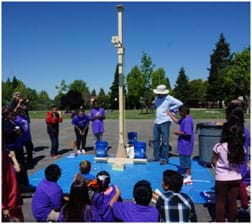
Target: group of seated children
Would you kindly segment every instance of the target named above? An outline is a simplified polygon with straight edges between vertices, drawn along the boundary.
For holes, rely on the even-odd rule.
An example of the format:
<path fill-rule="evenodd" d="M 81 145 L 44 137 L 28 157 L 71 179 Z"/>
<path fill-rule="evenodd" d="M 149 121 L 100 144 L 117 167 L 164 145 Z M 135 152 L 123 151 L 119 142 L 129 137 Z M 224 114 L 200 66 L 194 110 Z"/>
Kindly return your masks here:
<path fill-rule="evenodd" d="M 133 200 L 122 201 L 120 189 L 116 185 L 112 184 L 110 174 L 106 171 L 101 171 L 97 173 L 96 178 L 89 173 L 91 166 L 89 161 L 82 161 L 80 164 L 80 173 L 76 174 L 72 183 L 69 195 L 65 198 L 62 190 L 57 182 L 61 175 L 61 171 L 57 164 L 49 165 L 45 170 L 45 177 L 37 187 L 34 195 L 32 199 L 32 209 L 33 215 L 37 221 L 42 222 L 50 221 L 63 222 L 116 222 L 120 221 L 127 222 L 148 222 L 171 221 L 180 222 L 197 221 L 194 205 L 191 199 L 185 194 L 180 192 L 183 185 L 183 178 L 177 171 L 167 170 L 163 172 L 163 178 L 162 187 L 164 192 L 159 195 L 154 195 L 150 182 L 146 180 L 141 180 L 136 183 L 133 190 Z M 157 197 L 157 201 L 155 205 L 151 203 L 153 197 Z"/>

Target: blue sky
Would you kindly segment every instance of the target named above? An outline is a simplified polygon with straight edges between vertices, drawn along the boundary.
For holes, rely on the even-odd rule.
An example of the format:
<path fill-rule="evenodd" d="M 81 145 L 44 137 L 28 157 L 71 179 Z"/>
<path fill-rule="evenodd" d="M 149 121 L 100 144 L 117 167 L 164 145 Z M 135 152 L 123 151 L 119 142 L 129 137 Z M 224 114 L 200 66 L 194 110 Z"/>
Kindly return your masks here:
<path fill-rule="evenodd" d="M 115 69 L 117 62 L 117 53 L 111 42 L 111 37 L 117 34 L 117 13 L 116 6 L 120 2 L 28 2 L 24 3 L 2 2 L 2 77 L 3 81 L 14 76 L 20 79 L 29 87 L 38 91 L 46 90 L 52 99 L 57 93 L 55 86 L 60 84 L 61 80 L 65 80 L 68 85 L 75 80 L 80 79 L 86 82 L 91 92 L 94 87 L 98 93 L 101 87 L 107 92 L 113 81 Z M 222 31 L 227 41 L 230 45 L 231 52 L 241 51 L 250 45 L 250 2 L 139 2 L 122 2 L 125 8 L 123 16 L 123 25 L 125 53 L 125 76 L 136 65 L 140 66 L 143 52 L 145 52 L 151 57 L 156 69 L 160 67 L 164 68 L 173 87 L 179 71 L 182 66 L 190 80 L 199 78 L 207 79 L 210 65 L 210 55 L 213 51 Z"/>

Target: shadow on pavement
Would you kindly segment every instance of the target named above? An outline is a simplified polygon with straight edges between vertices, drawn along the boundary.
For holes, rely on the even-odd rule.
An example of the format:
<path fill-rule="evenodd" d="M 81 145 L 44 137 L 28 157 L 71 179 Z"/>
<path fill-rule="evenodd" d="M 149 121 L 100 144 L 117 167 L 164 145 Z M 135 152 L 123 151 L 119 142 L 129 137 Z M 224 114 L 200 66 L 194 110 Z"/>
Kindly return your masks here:
<path fill-rule="evenodd" d="M 73 149 L 71 148 L 69 149 L 62 149 L 57 152 L 59 153 L 57 154 L 62 155 L 68 152 L 73 151 Z"/>
<path fill-rule="evenodd" d="M 94 150 L 94 147 L 85 147 L 85 150 L 86 152 Z"/>
<path fill-rule="evenodd" d="M 43 149 L 47 149 L 50 147 L 46 146 L 36 146 L 38 147 L 34 147 L 34 151 L 37 152 L 45 150 Z"/>

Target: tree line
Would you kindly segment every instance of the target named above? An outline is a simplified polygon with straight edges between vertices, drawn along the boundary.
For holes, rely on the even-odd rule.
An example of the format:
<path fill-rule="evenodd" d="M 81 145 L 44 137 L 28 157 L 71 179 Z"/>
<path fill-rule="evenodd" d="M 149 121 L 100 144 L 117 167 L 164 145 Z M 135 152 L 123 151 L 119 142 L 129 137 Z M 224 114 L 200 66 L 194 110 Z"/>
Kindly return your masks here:
<path fill-rule="evenodd" d="M 138 109 L 150 105 L 154 98 L 152 90 L 161 84 L 165 84 L 170 91 L 170 94 L 192 107 L 196 107 L 217 106 L 221 108 L 224 102 L 227 103 L 232 100 L 242 96 L 245 102 L 249 103 L 250 89 L 250 48 L 248 47 L 240 52 L 230 53 L 230 46 L 222 33 L 210 57 L 210 62 L 209 75 L 207 80 L 200 79 L 190 80 L 186 74 L 185 68 L 181 65 L 174 89 L 171 88 L 170 81 L 166 73 L 164 68 L 160 67 L 155 70 L 155 65 L 152 61 L 151 57 L 145 52 L 143 52 L 140 66 L 136 65 L 132 68 L 125 78 L 125 84 L 124 88 L 125 98 L 125 105 L 127 109 Z M 14 76 L 12 80 L 8 78 L 6 82 L 2 81 L 2 104 L 7 105 L 11 102 L 13 93 L 16 92 L 21 92 L 25 98 L 29 98 L 33 110 L 47 110 L 51 104 L 55 104 L 61 109 L 71 110 L 78 108 L 81 104 L 86 108 L 90 108 L 90 100 L 95 97 L 103 108 L 108 109 L 118 109 L 118 94 L 119 78 L 118 67 L 115 67 L 114 79 L 107 94 L 102 87 L 97 94 L 96 89 L 90 90 L 85 81 L 81 80 L 75 80 L 71 83 L 67 84 L 64 79 L 56 88 L 58 92 L 54 99 L 50 99 L 47 92 L 43 90 L 39 92 L 26 86 L 23 82 Z"/>

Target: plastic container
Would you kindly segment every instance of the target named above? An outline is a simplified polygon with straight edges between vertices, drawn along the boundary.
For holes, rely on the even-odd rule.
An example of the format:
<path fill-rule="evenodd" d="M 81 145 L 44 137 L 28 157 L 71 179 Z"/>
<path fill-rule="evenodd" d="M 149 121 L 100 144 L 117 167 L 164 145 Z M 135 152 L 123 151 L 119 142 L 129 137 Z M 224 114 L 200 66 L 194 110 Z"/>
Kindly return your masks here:
<path fill-rule="evenodd" d="M 134 151 L 135 157 L 133 158 L 146 158 L 146 143 L 144 142 L 135 142 L 134 145 Z"/>
<path fill-rule="evenodd" d="M 128 144 L 134 144 L 137 140 L 137 132 L 128 132 Z"/>
<path fill-rule="evenodd" d="M 108 146 L 108 142 L 104 141 L 97 141 L 95 145 L 96 145 L 96 157 L 107 157 Z"/>
<path fill-rule="evenodd" d="M 212 152 L 214 145 L 220 142 L 221 137 L 222 133 L 222 127 L 223 125 L 219 123 L 209 122 L 205 122 L 207 123 L 201 123 L 197 124 L 197 128 L 199 136 L 199 158 L 201 162 L 207 165 L 209 165 L 211 164 Z"/>

